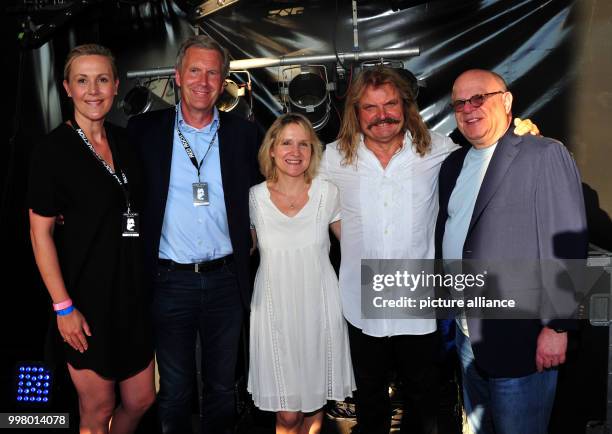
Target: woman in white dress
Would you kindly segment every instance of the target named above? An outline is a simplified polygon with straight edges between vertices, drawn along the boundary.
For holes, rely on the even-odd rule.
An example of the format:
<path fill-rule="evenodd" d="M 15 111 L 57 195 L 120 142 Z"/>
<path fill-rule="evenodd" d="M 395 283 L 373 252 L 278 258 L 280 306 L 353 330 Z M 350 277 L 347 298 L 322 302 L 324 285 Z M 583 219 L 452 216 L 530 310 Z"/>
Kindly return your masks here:
<path fill-rule="evenodd" d="M 342 315 L 337 278 L 329 259 L 329 227 L 338 238 L 340 231 L 338 192 L 334 185 L 315 176 L 323 149 L 309 121 L 300 114 L 286 114 L 276 120 L 266 134 L 258 156 L 260 167 L 266 181 L 250 189 L 250 210 L 254 239 L 258 244 L 261 260 L 256 278 L 250 318 L 250 365 L 248 387 L 256 406 L 263 410 L 276 412 L 276 433 L 316 434 L 320 432 L 323 416 L 322 408 L 328 400 L 341 400 L 350 395 L 355 387 L 347 334 L 347 327 Z"/>

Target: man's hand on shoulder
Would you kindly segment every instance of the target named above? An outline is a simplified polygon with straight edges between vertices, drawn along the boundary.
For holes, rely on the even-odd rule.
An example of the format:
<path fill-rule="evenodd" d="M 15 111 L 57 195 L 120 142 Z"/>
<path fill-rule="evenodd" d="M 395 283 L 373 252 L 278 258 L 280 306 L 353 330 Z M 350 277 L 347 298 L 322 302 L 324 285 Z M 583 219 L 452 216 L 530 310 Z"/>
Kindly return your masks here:
<path fill-rule="evenodd" d="M 528 133 L 532 135 L 540 135 L 540 131 L 536 124 L 535 124 L 529 119 L 521 120 L 521 118 L 514 118 L 514 125 L 515 127 L 513 133 L 519 136 L 524 135 Z"/>
<path fill-rule="evenodd" d="M 567 332 L 558 332 L 548 327 L 544 327 L 538 336 L 536 354 L 536 365 L 538 372 L 542 372 L 545 368 L 552 368 L 564 363 L 567 349 Z"/>

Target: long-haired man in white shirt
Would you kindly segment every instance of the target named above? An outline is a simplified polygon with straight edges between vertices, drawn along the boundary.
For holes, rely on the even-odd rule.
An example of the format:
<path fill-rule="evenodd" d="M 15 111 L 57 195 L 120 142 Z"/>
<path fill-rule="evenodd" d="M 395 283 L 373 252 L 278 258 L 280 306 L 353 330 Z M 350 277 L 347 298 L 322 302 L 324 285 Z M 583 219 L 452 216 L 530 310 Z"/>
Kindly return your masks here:
<path fill-rule="evenodd" d="M 405 416 L 402 422 L 402 432 L 436 433 L 436 415 L 438 404 L 438 383 L 435 359 L 439 348 L 435 319 L 363 319 L 361 312 L 360 259 L 434 259 L 434 228 L 438 210 L 437 183 L 440 164 L 457 147 L 449 138 L 428 130 L 420 114 L 408 82 L 392 69 L 379 67 L 364 70 L 355 80 L 348 91 L 339 139 L 327 146 L 322 165 L 322 174 L 336 184 L 340 190 L 342 221 L 340 283 L 344 315 L 348 322 L 352 357 L 357 385 L 356 407 L 358 424 L 362 432 L 370 434 L 390 433 L 390 401 L 388 393 L 390 371 L 394 367 L 403 386 Z"/>

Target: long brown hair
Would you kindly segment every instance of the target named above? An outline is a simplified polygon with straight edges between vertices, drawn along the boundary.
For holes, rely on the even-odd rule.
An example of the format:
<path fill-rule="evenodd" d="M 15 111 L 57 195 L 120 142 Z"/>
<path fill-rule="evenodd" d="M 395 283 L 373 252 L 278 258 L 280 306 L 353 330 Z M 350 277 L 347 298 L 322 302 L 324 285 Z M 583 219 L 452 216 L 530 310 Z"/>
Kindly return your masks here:
<path fill-rule="evenodd" d="M 338 149 L 343 155 L 342 164 L 347 165 L 356 163 L 357 150 L 359 142 L 360 128 L 358 117 L 358 102 L 368 86 L 376 88 L 385 84 L 389 84 L 396 88 L 403 103 L 404 122 L 402 132 L 409 131 L 418 154 L 423 157 L 429 150 L 431 143 L 431 137 L 428 129 L 419 112 L 417 104 L 408 82 L 397 72 L 391 68 L 380 66 L 366 69 L 361 72 L 350 87 L 345 102 L 344 112 L 338 138 Z"/>

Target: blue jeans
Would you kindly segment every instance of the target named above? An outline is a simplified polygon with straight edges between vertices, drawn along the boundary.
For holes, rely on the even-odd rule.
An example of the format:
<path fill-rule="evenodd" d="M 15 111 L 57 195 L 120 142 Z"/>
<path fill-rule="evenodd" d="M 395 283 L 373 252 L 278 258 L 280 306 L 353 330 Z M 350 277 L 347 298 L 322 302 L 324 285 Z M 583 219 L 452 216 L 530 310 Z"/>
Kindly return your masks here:
<path fill-rule="evenodd" d="M 200 414 L 202 434 L 219 434 L 232 431 L 235 421 L 235 397 L 234 393 L 235 373 L 243 313 L 237 279 L 231 263 L 217 270 L 202 274 L 189 271 L 172 271 L 162 266 L 159 267 L 154 289 L 153 306 L 154 337 L 160 377 L 160 389 L 157 400 L 163 433 L 191 433 L 191 405 L 195 374 L 195 355 L 196 335 L 200 335 L 202 354 L 202 368 L 203 400 Z"/>
<path fill-rule="evenodd" d="M 456 336 L 456 345 L 461 364 L 463 383 L 463 392 L 464 406 L 470 427 L 474 434 L 516 434 L 520 433 L 539 434 L 546 434 L 554 400 L 557 380 L 557 370 L 547 370 L 522 377 L 512 378 L 488 378 L 483 376 L 476 366 L 469 338 L 465 336 L 461 330 L 457 327 Z"/>

